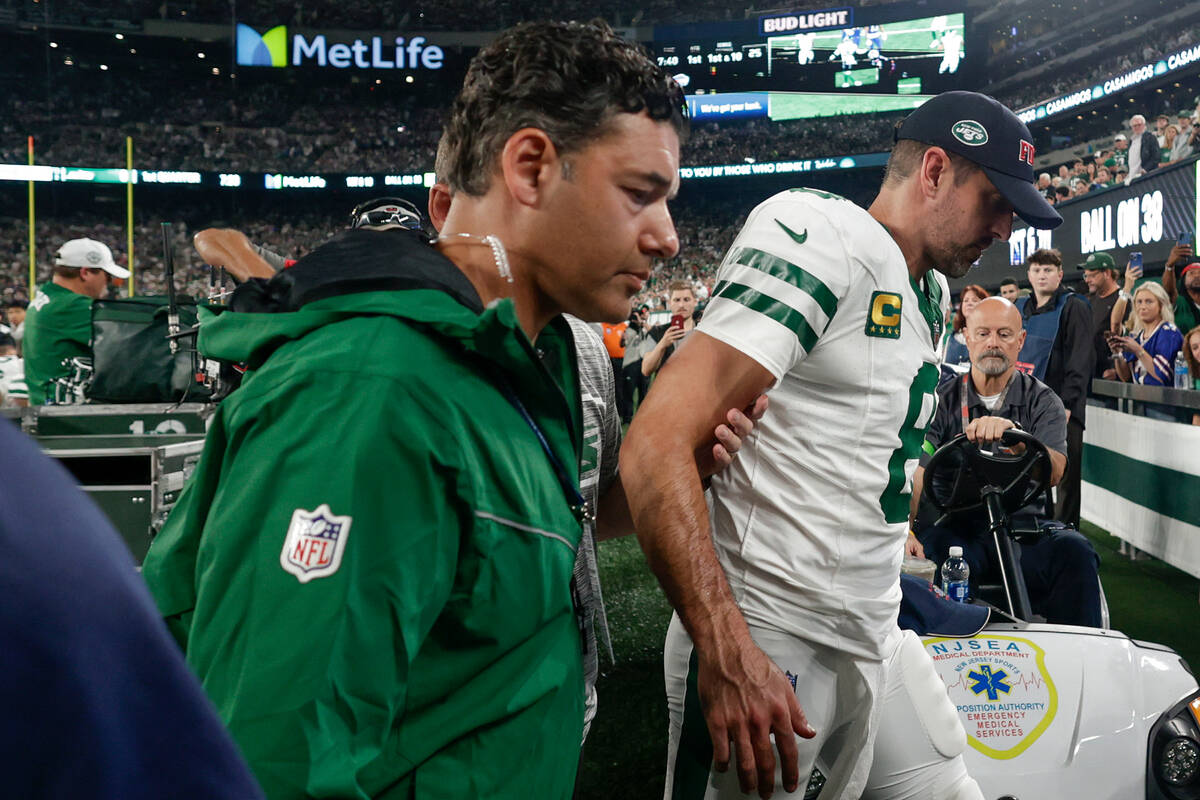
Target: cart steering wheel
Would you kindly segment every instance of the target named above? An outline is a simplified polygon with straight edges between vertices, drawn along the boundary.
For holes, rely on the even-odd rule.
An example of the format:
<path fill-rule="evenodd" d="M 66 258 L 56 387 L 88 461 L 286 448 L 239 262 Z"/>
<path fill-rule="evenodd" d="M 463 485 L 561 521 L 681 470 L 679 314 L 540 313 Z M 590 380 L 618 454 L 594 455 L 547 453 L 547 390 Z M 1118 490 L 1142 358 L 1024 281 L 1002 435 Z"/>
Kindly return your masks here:
<path fill-rule="evenodd" d="M 969 441 L 964 433 L 959 435 L 935 451 L 925 469 L 924 495 L 943 516 L 951 516 L 984 508 L 983 490 L 987 486 L 999 490 L 1003 509 L 1010 515 L 1027 505 L 1046 490 L 1051 476 L 1051 461 L 1046 447 L 1031 434 L 1014 428 L 1004 432 L 998 444 L 1008 451 L 990 452 Z"/>

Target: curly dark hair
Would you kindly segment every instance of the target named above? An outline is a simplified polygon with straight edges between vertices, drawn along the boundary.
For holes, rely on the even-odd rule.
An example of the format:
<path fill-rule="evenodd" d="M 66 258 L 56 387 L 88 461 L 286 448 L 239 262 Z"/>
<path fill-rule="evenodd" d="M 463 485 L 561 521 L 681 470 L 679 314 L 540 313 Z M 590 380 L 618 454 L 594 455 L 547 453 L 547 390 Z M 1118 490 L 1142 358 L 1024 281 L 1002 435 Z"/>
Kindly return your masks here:
<path fill-rule="evenodd" d="M 647 113 L 652 120 L 669 122 L 682 139 L 687 134 L 686 106 L 681 89 L 669 75 L 654 64 L 640 46 L 618 37 L 605 22 L 598 20 L 590 22 L 534 22 L 520 24 L 504 32 L 472 59 L 462 89 L 454 100 L 442 139 L 439 178 L 445 180 L 452 191 L 479 197 L 487 191 L 496 167 L 495 161 L 511 134 L 527 126 L 544 130 L 562 156 L 570 156 L 603 135 L 617 113 Z"/>

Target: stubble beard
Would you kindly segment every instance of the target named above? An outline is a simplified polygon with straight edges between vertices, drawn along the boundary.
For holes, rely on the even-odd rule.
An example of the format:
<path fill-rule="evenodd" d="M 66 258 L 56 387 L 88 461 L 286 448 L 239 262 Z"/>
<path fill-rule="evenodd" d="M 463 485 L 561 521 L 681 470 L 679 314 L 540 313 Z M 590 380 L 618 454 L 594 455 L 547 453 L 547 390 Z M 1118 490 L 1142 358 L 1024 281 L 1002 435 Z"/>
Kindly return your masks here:
<path fill-rule="evenodd" d="M 935 255 L 933 259 L 936 269 L 948 278 L 961 278 L 967 274 L 979 256 L 973 256 L 974 246 L 969 245 L 964 247 L 947 247 Z"/>

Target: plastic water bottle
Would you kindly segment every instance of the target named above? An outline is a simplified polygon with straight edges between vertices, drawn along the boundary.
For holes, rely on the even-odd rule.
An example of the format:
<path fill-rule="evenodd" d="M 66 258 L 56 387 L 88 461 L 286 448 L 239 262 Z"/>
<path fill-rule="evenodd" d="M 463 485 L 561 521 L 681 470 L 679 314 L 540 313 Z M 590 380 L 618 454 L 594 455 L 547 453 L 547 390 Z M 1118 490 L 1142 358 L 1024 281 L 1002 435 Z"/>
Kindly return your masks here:
<path fill-rule="evenodd" d="M 967 602 L 968 598 L 969 574 L 969 566 L 962 556 L 963 551 L 961 546 L 951 546 L 949 550 L 949 556 L 941 568 L 941 578 L 943 590 L 949 598 L 958 602 Z"/>
<path fill-rule="evenodd" d="M 1182 352 L 1176 355 L 1174 366 L 1174 387 L 1182 389 L 1191 388 L 1190 385 L 1188 365 Z"/>

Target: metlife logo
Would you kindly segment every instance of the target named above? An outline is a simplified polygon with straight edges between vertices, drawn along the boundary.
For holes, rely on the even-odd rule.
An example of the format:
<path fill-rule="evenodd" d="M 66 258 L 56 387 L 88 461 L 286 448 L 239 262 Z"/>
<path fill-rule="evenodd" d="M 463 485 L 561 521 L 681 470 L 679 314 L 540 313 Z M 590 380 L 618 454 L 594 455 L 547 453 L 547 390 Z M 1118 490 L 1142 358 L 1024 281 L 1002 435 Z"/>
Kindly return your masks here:
<path fill-rule="evenodd" d="M 242 66 L 257 67 L 315 66 L 342 69 L 420 69 L 437 70 L 442 68 L 445 56 L 442 47 L 431 44 L 422 36 L 404 37 L 373 36 L 368 39 L 357 38 L 345 41 L 333 40 L 321 33 L 310 35 L 296 33 L 289 37 L 286 26 L 276 26 L 261 34 L 250 26 L 239 23 L 236 27 L 236 44 L 237 63 Z"/>

